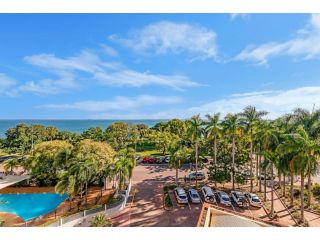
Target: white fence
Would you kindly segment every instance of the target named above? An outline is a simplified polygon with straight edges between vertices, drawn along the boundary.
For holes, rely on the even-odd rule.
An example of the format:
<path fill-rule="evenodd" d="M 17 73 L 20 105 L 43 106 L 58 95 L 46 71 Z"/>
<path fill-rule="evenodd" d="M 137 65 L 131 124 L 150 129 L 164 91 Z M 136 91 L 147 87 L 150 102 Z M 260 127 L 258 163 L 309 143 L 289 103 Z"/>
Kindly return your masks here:
<path fill-rule="evenodd" d="M 50 227 L 67 227 L 80 226 L 87 222 L 96 215 L 100 213 L 104 213 L 109 218 L 110 218 L 120 213 L 125 207 L 131 188 L 131 180 L 128 185 L 127 190 L 119 192 L 120 197 L 121 195 L 121 200 L 118 202 L 114 204 L 110 204 L 108 205 L 106 204 L 101 207 L 85 210 L 81 212 L 62 218 L 55 222 L 47 226 Z"/>

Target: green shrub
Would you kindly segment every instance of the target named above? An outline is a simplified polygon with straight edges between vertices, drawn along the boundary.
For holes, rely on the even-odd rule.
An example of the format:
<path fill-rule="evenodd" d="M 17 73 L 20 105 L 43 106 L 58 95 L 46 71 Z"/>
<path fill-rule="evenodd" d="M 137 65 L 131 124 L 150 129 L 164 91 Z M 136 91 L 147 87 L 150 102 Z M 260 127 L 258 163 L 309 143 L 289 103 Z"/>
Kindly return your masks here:
<path fill-rule="evenodd" d="M 172 202 L 169 194 L 168 193 L 164 195 L 164 202 L 166 207 L 168 208 L 172 208 L 173 207 L 173 203 Z"/>
<path fill-rule="evenodd" d="M 99 214 L 95 216 L 91 222 L 91 227 L 112 227 L 112 223 L 110 219 L 107 218 L 105 214 Z"/>
<path fill-rule="evenodd" d="M 315 196 L 315 197 L 319 197 L 320 195 L 320 184 L 316 183 L 315 183 L 312 188 L 312 191 Z"/>

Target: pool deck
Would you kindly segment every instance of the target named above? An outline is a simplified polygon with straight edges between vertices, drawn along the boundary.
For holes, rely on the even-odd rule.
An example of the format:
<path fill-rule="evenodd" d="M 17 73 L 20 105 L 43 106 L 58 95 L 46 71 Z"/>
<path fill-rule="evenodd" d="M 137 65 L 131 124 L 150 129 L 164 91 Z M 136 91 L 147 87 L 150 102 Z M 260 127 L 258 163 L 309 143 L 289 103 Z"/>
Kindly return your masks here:
<path fill-rule="evenodd" d="M 71 204 L 72 208 L 70 212 L 70 203 L 67 201 L 62 202 L 56 209 L 55 211 L 45 215 L 39 218 L 36 218 L 27 222 L 27 226 L 42 226 L 49 221 L 53 220 L 62 216 L 72 214 L 77 212 L 77 205 L 78 201 L 84 202 L 85 198 L 81 199 L 78 196 Z M 54 187 L 8 187 L 0 190 L 0 194 L 21 193 L 35 193 L 54 192 Z M 23 219 L 16 215 L 10 213 L 4 212 L 0 212 L 0 219 L 4 220 L 5 222 L 4 226 L 11 227 L 18 227 L 25 226 L 26 224 Z M 96 204 L 97 197 L 100 195 L 100 187 L 93 187 L 89 189 L 88 200 L 88 207 Z M 103 192 L 103 197 L 99 199 L 97 204 L 104 202 L 106 202 L 112 191 L 113 190 L 109 189 Z M 82 205 L 80 208 L 82 211 L 85 207 Z"/>
<path fill-rule="evenodd" d="M 0 190 L 8 187 L 22 181 L 30 178 L 30 176 L 28 175 L 9 175 L 1 174 L 0 172 Z"/>

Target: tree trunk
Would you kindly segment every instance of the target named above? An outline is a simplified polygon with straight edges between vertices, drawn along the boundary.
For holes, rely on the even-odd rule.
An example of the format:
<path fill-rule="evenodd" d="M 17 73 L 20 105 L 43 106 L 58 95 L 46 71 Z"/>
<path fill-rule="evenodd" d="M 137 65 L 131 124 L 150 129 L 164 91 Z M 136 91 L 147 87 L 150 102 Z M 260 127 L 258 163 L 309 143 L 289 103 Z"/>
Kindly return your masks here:
<path fill-rule="evenodd" d="M 253 148 L 252 133 L 252 129 L 250 129 L 250 134 L 251 138 L 250 145 L 250 192 L 254 191 L 253 190 Z"/>
<path fill-rule="evenodd" d="M 281 181 L 282 183 L 281 171 L 280 170 L 276 170 L 278 171 L 278 176 L 279 184 L 278 185 L 281 190 Z"/>
<path fill-rule="evenodd" d="M 258 149 L 256 152 L 256 176 L 258 176 L 259 172 L 258 174 L 259 164 L 259 158 Z M 258 186 L 259 182 L 258 178 L 256 178 L 256 186 Z"/>
<path fill-rule="evenodd" d="M 263 191 L 262 190 L 262 186 L 261 173 L 261 152 L 260 150 L 259 159 L 259 192 Z"/>
<path fill-rule="evenodd" d="M 233 136 L 232 141 L 232 172 L 231 170 L 232 176 L 232 188 L 234 191 L 235 187 L 235 165 L 234 167 L 235 163 L 235 139 Z"/>
<path fill-rule="evenodd" d="M 294 177 L 294 176 L 293 172 L 290 172 L 290 207 L 293 207 L 293 197 L 294 199 L 293 192 Z"/>
<path fill-rule="evenodd" d="M 85 188 L 85 205 L 87 205 L 87 201 L 88 191 L 88 182 L 86 179 Z"/>
<path fill-rule="evenodd" d="M 214 163 L 215 173 L 216 175 L 217 165 L 217 140 L 215 135 L 214 140 Z M 215 187 L 217 187 L 217 183 L 215 179 Z"/>
<path fill-rule="evenodd" d="M 274 214 L 274 185 L 273 170 L 273 164 L 271 164 L 271 215 L 273 218 Z"/>
<path fill-rule="evenodd" d="M 308 188 L 308 193 L 307 206 L 308 208 L 311 204 L 311 174 L 309 170 L 308 172 L 308 184 L 307 182 Z"/>
<path fill-rule="evenodd" d="M 80 197 L 82 200 L 83 196 L 83 183 L 81 183 L 80 188 Z"/>
<path fill-rule="evenodd" d="M 287 174 L 283 173 L 283 195 L 284 199 L 286 195 L 286 175 Z"/>
<path fill-rule="evenodd" d="M 195 170 L 196 174 L 196 189 L 198 185 L 197 172 L 198 174 L 198 143 L 196 140 L 195 147 L 195 160 L 196 164 L 195 168 L 196 166 L 196 172 Z"/>
<path fill-rule="evenodd" d="M 176 166 L 176 184 L 178 187 L 178 168 Z"/>
<path fill-rule="evenodd" d="M 300 196 L 301 200 L 301 213 L 300 216 L 301 214 L 300 218 L 301 216 L 300 220 L 303 224 L 304 222 L 304 172 L 302 169 L 301 174 L 301 192 Z"/>
<path fill-rule="evenodd" d="M 266 172 L 266 170 L 264 170 L 264 201 L 266 201 L 266 197 L 267 187 Z"/>

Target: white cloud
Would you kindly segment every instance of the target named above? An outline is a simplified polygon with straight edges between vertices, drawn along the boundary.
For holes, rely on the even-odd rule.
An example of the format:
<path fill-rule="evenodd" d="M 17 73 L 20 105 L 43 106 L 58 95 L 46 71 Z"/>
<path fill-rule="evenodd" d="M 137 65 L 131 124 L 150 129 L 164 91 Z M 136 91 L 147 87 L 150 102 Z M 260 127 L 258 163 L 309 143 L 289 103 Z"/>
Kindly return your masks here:
<path fill-rule="evenodd" d="M 242 111 L 245 107 L 249 105 L 253 105 L 257 107 L 257 109 L 268 111 L 269 113 L 268 117 L 271 118 L 279 117 L 283 114 L 291 112 L 294 109 L 298 107 L 305 108 L 310 110 L 313 108 L 314 104 L 318 104 L 320 101 L 320 87 L 316 86 L 312 86 L 310 87 L 305 87 L 280 91 L 273 91 L 257 92 L 241 94 L 235 94 L 230 96 L 230 97 L 214 101 L 204 104 L 201 106 L 189 108 L 185 113 L 189 115 L 200 113 L 202 115 L 209 113 L 220 112 L 224 115 L 230 112 L 235 113 Z"/>
<path fill-rule="evenodd" d="M 53 54 L 39 54 L 25 57 L 25 61 L 30 64 L 41 68 L 56 76 L 56 79 L 44 79 L 37 82 L 33 81 L 30 81 L 18 88 L 15 92 L 24 91 L 33 92 L 38 94 L 45 93 L 55 93 L 66 90 L 78 88 L 79 82 L 77 73 L 84 73 L 89 75 L 89 78 L 101 84 L 115 86 L 124 86 L 139 87 L 147 85 L 158 85 L 165 86 L 177 89 L 183 89 L 187 87 L 193 87 L 201 85 L 182 75 L 159 75 L 146 72 L 140 72 L 129 69 L 119 63 L 102 61 L 99 56 L 87 50 L 83 50 L 79 56 L 63 58 L 58 57 Z"/>
<path fill-rule="evenodd" d="M 178 54 L 184 52 L 188 54 L 191 60 L 212 58 L 216 60 L 217 54 L 216 38 L 217 36 L 215 32 L 206 28 L 200 26 L 192 25 L 185 23 L 178 23 L 166 21 L 162 21 L 160 22 L 152 23 L 141 29 L 131 32 L 127 38 L 121 38 L 116 35 L 109 36 L 109 39 L 113 41 L 118 42 L 130 48 L 139 53 L 148 53 L 148 52 L 160 55 L 169 53 Z"/>
<path fill-rule="evenodd" d="M 13 79 L 2 73 L 0 73 L 0 93 L 3 92 L 4 92 L 16 84 L 16 81 Z"/>
<path fill-rule="evenodd" d="M 303 59 L 312 59 L 320 57 L 320 14 L 312 14 L 310 19 L 306 27 L 299 30 L 296 37 L 284 42 L 276 42 L 266 43 L 259 46 L 249 46 L 237 55 L 234 59 L 240 61 L 247 61 L 254 62 L 260 65 L 267 65 L 269 58 L 276 56 L 284 55 L 296 57 L 300 57 Z"/>
<path fill-rule="evenodd" d="M 116 57 L 118 56 L 118 52 L 113 48 L 104 44 L 101 45 L 101 46 L 104 52 L 108 55 L 112 57 Z"/>
<path fill-rule="evenodd" d="M 248 14 L 242 13 L 233 13 L 231 14 L 230 15 L 230 20 L 233 21 L 237 18 L 246 19 L 248 16 Z"/>
<path fill-rule="evenodd" d="M 43 108 L 63 110 L 69 110 L 71 109 L 85 111 L 96 112 L 112 110 L 117 110 L 129 112 L 142 106 L 150 106 L 164 104 L 173 104 L 182 102 L 181 98 L 174 96 L 157 96 L 145 95 L 141 95 L 136 97 L 131 97 L 117 96 L 114 100 L 106 101 L 82 101 L 69 104 L 70 103 L 64 104 L 48 104 L 40 106 L 39 107 Z"/>

